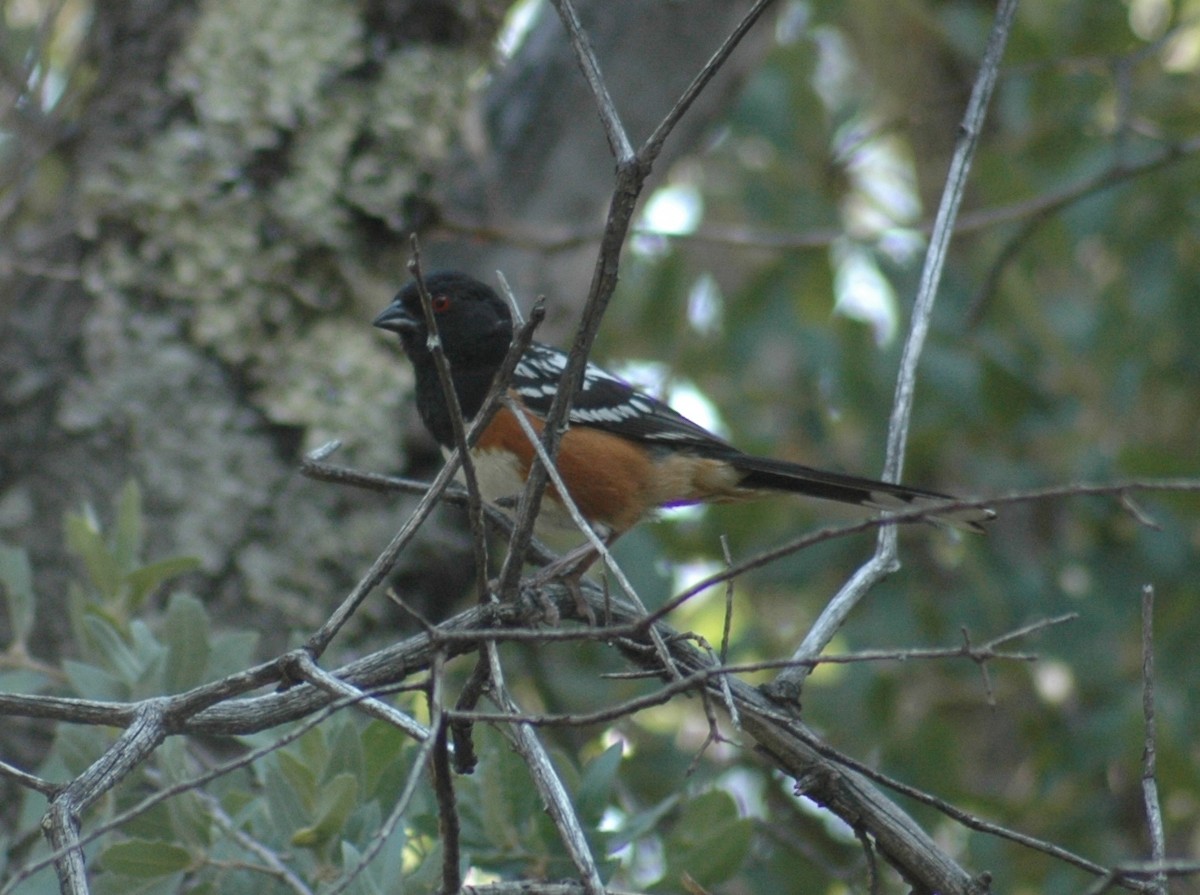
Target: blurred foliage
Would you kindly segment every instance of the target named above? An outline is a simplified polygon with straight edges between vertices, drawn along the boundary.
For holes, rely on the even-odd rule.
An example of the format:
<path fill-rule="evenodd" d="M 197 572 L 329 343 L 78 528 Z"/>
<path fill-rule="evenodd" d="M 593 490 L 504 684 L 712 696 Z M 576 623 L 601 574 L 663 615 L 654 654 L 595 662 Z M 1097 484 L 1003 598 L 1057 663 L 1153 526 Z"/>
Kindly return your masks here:
<path fill-rule="evenodd" d="M 905 480 L 954 492 L 990 494 L 1044 485 L 1195 474 L 1200 466 L 1200 195 L 1196 140 L 1200 111 L 1200 8 L 1194 0 L 1070 0 L 1022 6 L 978 156 L 921 368 Z M 636 240 L 596 353 L 606 363 L 657 361 L 713 405 L 730 436 L 742 447 L 869 475 L 880 468 L 892 382 L 929 222 L 992 6 L 931 2 L 784 5 L 776 49 L 745 89 L 709 148 L 678 163 L 667 180 L 702 207 L 697 233 Z M 1195 494 L 1138 496 L 1151 530 L 1113 499 L 1075 498 L 1006 506 L 985 539 L 914 528 L 902 536 L 903 569 L 875 590 L 834 644 L 836 650 L 959 645 L 965 630 L 976 644 L 1037 620 L 1077 611 L 1079 618 L 1011 644 L 1039 656 L 1035 663 L 933 662 L 880 662 L 818 669 L 805 693 L 805 718 L 836 746 L 960 807 L 1106 863 L 1148 855 L 1139 784 L 1142 743 L 1139 600 L 1144 585 L 1155 587 L 1159 784 L 1172 856 L 1200 851 L 1200 707 L 1195 700 L 1200 500 Z M 364 329 L 360 347 L 323 313 L 364 290 L 356 253 L 377 250 L 363 224 L 404 191 L 413 157 L 439 156 L 447 138 L 380 104 L 413 83 L 402 66 L 414 64 L 429 92 L 405 102 L 456 107 L 468 63 L 399 49 L 373 72 L 372 89 L 346 74 L 360 61 L 343 54 L 347 4 L 329 4 L 319 29 L 294 4 L 277 13 L 327 50 L 298 60 L 271 41 L 262 52 L 295 68 L 294 79 L 265 85 L 254 71 L 211 69 L 204 51 L 273 27 L 254 4 L 215 4 L 177 67 L 171 87 L 197 104 L 194 129 L 173 128 L 87 184 L 95 208 L 118 196 L 139 226 L 139 239 L 101 254 L 104 281 L 196 304 L 195 337 L 244 369 L 272 420 L 346 432 L 349 392 L 377 414 L 396 377 Z M 547 732 L 607 871 L 621 886 L 678 892 L 680 875 L 737 892 L 858 890 L 866 873 L 855 837 L 762 770 L 747 749 L 704 745 L 708 729 L 696 700 L 678 700 L 607 728 Z M 100 891 L 285 891 L 246 843 L 258 842 L 315 887 L 367 855 L 396 800 L 415 749 L 390 728 L 343 711 L 285 742 L 281 731 L 245 739 L 244 748 L 278 746 L 252 765 L 163 803 L 95 844 Z M 74 655 L 58 669 L 37 665 L 24 647 L 37 605 L 24 555 L 0 549 L 0 575 L 14 639 L 5 652 L 0 690 L 124 699 L 184 689 L 251 663 L 254 632 L 218 630 L 194 595 L 164 587 L 188 562 L 142 557 L 136 489 L 120 496 L 107 534 L 88 510 L 66 520 L 66 536 L 83 570 L 70 599 Z M 740 559 L 839 517 L 827 507 L 782 500 L 682 514 L 628 536 L 619 552 L 649 604 L 718 565 L 722 534 Z M 458 781 L 465 862 L 481 876 L 567 876 L 572 872 L 518 760 L 496 732 L 481 728 L 481 767 Z M 867 538 L 828 542 L 739 579 L 729 658 L 740 663 L 789 655 L 818 611 L 871 549 Z M 635 683 L 596 677 L 620 666 L 601 645 L 505 650 L 514 683 L 528 708 L 583 712 L 644 692 Z M 1076 870 L 905 803 L 958 860 L 1012 892 L 1077 892 L 1088 883 Z M 354 888 L 429 890 L 438 873 L 437 821 L 430 793 L 423 789 Z M 173 740 L 86 823 L 99 824 L 155 790 L 200 774 L 211 757 L 200 745 Z M 0 17 L 5 70 L 20 69 L 33 46 L 66 66 L 84 4 L 65 2 L 61 39 L 44 42 L 35 27 Z M 272 136 L 307 114 L 319 125 L 302 138 L 297 169 L 251 200 L 248 171 L 270 171 Z M 62 726 L 39 774 L 58 781 L 86 766 L 111 734 Z M 44 800 L 25 794 L 8 856 L 12 868 L 44 853 L 36 832 Z M 719 642 L 723 595 L 713 592 L 675 612 L 673 622 Z M 295 327 L 295 340 L 258 357 L 258 336 L 267 327 Z M 229 140 L 229 118 L 260 124 L 263 143 L 243 146 Z M 417 141 L 393 168 L 363 147 L 396 151 L 403 134 Z M 315 356 L 327 362 L 307 382 L 292 360 Z M 33 172 L 49 191 L 58 183 L 50 156 Z M 289 233 L 272 254 L 259 241 L 275 227 Z M 46 870 L 20 891 L 55 890 Z M 349 173 L 336 184 L 317 176 L 334 168 Z M 308 65 L 333 64 L 326 79 Z"/>
<path fill-rule="evenodd" d="M 1067 3 L 1022 6 L 1010 44 L 922 361 L 905 480 L 956 493 L 986 494 L 1075 482 L 1200 473 L 1199 279 L 1200 28 L 1195 3 Z M 606 361 L 668 360 L 667 393 L 684 382 L 708 396 L 734 441 L 745 448 L 866 474 L 879 470 L 896 363 L 922 256 L 920 224 L 931 219 L 992 7 L 967 3 L 793 5 L 780 26 L 781 44 L 744 93 L 712 148 L 675 166 L 668 184 L 704 209 L 694 234 L 636 243 L 596 353 Z M 938 796 L 1103 862 L 1148 855 L 1141 799 L 1140 597 L 1144 584 L 1155 587 L 1160 780 L 1171 854 L 1193 856 L 1200 845 L 1200 762 L 1194 744 L 1200 711 L 1195 701 L 1200 495 L 1153 494 L 1135 499 L 1160 530 L 1144 527 L 1114 499 L 1074 498 L 1007 507 L 982 540 L 917 529 L 902 535 L 903 569 L 877 589 L 835 643 L 835 650 L 956 645 L 965 629 L 976 644 L 1035 620 L 1077 611 L 1081 618 L 1011 644 L 1040 657 L 1035 664 L 993 663 L 987 684 L 971 663 L 877 663 L 820 670 L 805 692 L 805 714 L 833 743 Z M 871 549 L 869 540 L 824 544 L 738 580 L 731 657 L 743 662 L 789 655 L 823 604 Z M 738 560 L 841 517 L 825 506 L 773 501 L 703 512 L 630 535 L 626 557 L 672 556 L 682 563 L 658 585 L 661 596 L 694 573 L 697 554 L 714 570 L 724 534 Z M 965 866 L 989 870 L 1011 891 L 1076 892 L 1083 876 L 920 811 L 917 816 L 958 843 Z M 848 243 L 871 259 L 887 288 L 868 292 L 865 323 L 855 318 L 841 276 Z M 705 606 L 685 607 L 675 621 L 718 638 L 720 593 Z M 717 313 L 695 314 L 695 301 L 715 284 Z M 889 313 L 901 321 L 896 338 L 878 340 Z M 1039 215 L 1037 204 L 1060 195 L 1070 200 Z M 941 70 L 942 91 L 930 93 L 928 68 Z"/>
<path fill-rule="evenodd" d="M 435 890 L 441 869 L 438 817 L 418 745 L 396 728 L 345 709 L 237 739 L 218 748 L 202 739 L 171 738 L 84 816 L 85 831 L 101 833 L 88 847 L 95 893 L 202 891 L 257 894 L 295 891 L 282 876 L 286 871 L 314 890 L 342 879 L 354 893 L 392 892 L 398 880 L 410 891 Z M 36 601 L 27 560 L 19 549 L 0 547 L 0 593 L 18 636 L 1 655 L 0 692 L 49 694 L 117 702 L 181 692 L 252 666 L 259 636 L 253 631 L 219 631 L 197 597 L 168 583 L 195 563 L 185 557 L 146 561 L 141 550 L 142 509 L 137 487 L 130 483 L 116 500 L 107 533 L 90 506 L 65 519 L 65 534 L 80 563 L 69 606 L 77 656 L 52 669 L 28 656 L 21 639 L 32 624 Z M 676 784 L 660 777 L 664 764 L 653 749 L 644 759 L 629 759 L 620 742 L 554 758 L 607 877 L 620 869 L 620 851 L 650 847 L 678 864 L 657 869 L 671 880 L 685 871 L 704 886 L 729 880 L 748 857 L 752 827 L 729 794 L 698 779 L 691 787 L 697 798 L 683 800 Z M 496 730 L 482 726 L 476 730 L 479 770 L 455 782 L 464 864 L 484 877 L 570 877 L 574 870 L 521 760 Z M 112 744 L 115 734 L 107 729 L 61 724 L 36 774 L 57 782 L 80 774 Z M 2 867 L 15 874 L 49 854 L 39 829 L 46 798 L 20 790 Z M 18 884 L 20 893 L 56 892 L 59 884 L 46 867 Z M 423 695 L 399 697 L 401 708 L 420 717 L 426 712 Z M 419 783 L 403 814 L 392 816 L 414 773 Z M 637 783 L 639 798 L 627 800 L 621 790 Z M 640 808 L 627 816 L 619 806 L 628 800 Z"/>

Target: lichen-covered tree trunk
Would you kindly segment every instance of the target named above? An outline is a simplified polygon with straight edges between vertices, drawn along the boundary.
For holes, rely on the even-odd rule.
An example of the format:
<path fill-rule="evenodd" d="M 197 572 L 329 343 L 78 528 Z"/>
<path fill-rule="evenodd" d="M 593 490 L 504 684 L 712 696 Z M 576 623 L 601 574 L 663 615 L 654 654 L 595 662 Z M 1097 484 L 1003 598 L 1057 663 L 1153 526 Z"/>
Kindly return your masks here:
<path fill-rule="evenodd" d="M 25 131 L 32 175 L 4 226 L 6 242 L 22 250 L 5 287 L 0 357 L 1 538 L 32 550 L 41 601 L 39 650 L 52 655 L 63 628 L 61 605 L 69 556 L 60 533 L 63 513 L 89 501 L 102 515 L 125 479 L 136 479 L 145 493 L 151 556 L 184 551 L 202 560 L 196 591 L 233 617 L 248 612 L 265 634 L 316 622 L 401 521 L 404 503 L 306 481 L 295 474 L 301 451 L 335 437 L 345 443 L 340 460 L 388 472 L 406 467 L 407 369 L 367 322 L 405 276 L 412 197 L 429 197 L 446 218 L 500 227 L 516 222 L 547 228 L 602 220 L 613 171 L 596 114 L 552 9 L 482 95 L 472 93 L 495 60 L 493 42 L 507 4 L 484 0 L 403 4 L 365 0 L 181 3 L 98 3 L 63 100 Z M 725 2 L 676 4 L 580 3 L 617 101 L 634 138 L 644 138 L 741 12 Z M 595 246 L 553 257 L 457 240 L 436 228 L 425 236 L 429 263 L 472 264 L 485 276 L 501 265 L 528 291 L 554 289 L 566 307 L 584 293 Z M 419 547 L 402 564 L 410 598 L 445 599 L 469 578 L 461 563 L 429 563 Z M 673 147 L 686 150 L 766 43 L 758 37 L 691 117 Z M 464 143 L 459 134 L 473 102 L 480 110 L 482 142 Z M 454 542 L 453 524 L 434 524 L 430 542 Z"/>

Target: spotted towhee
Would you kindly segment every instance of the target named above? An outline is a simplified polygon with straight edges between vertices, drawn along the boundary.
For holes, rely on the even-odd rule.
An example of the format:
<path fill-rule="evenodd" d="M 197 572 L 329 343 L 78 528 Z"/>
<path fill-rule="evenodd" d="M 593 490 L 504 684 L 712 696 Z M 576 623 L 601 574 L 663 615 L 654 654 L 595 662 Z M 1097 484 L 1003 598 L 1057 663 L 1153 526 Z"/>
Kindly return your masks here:
<path fill-rule="evenodd" d="M 952 499 L 943 494 L 816 469 L 790 462 L 748 455 L 651 397 L 589 362 L 570 410 L 569 426 L 560 443 L 555 463 L 579 511 L 603 537 L 613 539 L 662 508 L 709 502 L 737 501 L 761 496 L 765 492 L 788 492 L 886 511 L 914 511 Z M 462 273 L 440 272 L 425 278 L 440 337 L 464 420 L 468 422 L 478 413 L 514 336 L 510 308 L 490 287 Z M 452 423 L 428 341 L 428 333 L 416 283 L 409 283 L 374 321 L 375 326 L 396 332 L 415 369 L 417 407 L 426 427 L 442 448 L 454 447 Z M 520 493 L 536 452 L 510 409 L 502 405 L 471 451 L 482 496 L 490 502 L 510 503 Z M 517 365 L 508 390 L 524 409 L 533 428 L 539 432 L 568 361 L 565 352 L 534 341 Z M 930 519 L 974 531 L 993 514 L 988 509 L 960 509 L 932 513 Z M 548 489 L 537 525 L 571 527 L 571 520 L 556 491 Z"/>

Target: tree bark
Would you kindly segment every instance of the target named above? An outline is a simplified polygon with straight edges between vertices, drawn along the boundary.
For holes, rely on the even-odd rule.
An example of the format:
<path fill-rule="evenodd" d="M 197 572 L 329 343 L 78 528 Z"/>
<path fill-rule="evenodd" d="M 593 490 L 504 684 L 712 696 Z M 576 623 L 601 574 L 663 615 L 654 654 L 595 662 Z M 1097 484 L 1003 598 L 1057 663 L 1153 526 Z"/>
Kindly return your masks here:
<path fill-rule="evenodd" d="M 370 315 L 405 277 L 406 228 L 348 187 L 311 200 L 313 212 L 292 218 L 280 197 L 308 163 L 308 148 L 343 124 L 335 106 L 361 89 L 378 90 L 394 58 L 417 46 L 469 55 L 486 53 L 498 19 L 484 4 L 358 4 L 355 40 L 310 77 L 334 83 L 289 108 L 274 92 L 296 77 L 263 61 L 261 76 L 218 95 L 214 70 L 243 61 L 224 57 L 221 18 L 190 3 L 148 0 L 127 4 L 98 4 L 83 59 L 96 73 L 77 119 L 50 120 L 59 137 L 42 158 L 60 164 L 67 181 L 47 211 L 19 219 L 22 253 L 7 277 L 0 348 L 0 450 L 5 472 L 0 502 L 0 537 L 31 550 L 40 601 L 36 653 L 53 658 L 66 636 L 64 594 L 75 574 L 61 535 L 62 515 L 88 501 L 104 516 L 112 497 L 130 476 L 143 485 L 150 557 L 179 552 L 200 556 L 203 570 L 193 587 L 226 616 L 267 633 L 315 624 L 404 517 L 402 502 L 349 493 L 295 477 L 299 451 L 328 436 L 349 441 L 349 460 L 391 471 L 407 466 L 402 420 L 411 431 L 404 364 L 369 329 Z M 614 169 L 589 95 L 553 11 L 549 9 L 482 97 L 483 154 L 462 151 L 432 183 L 449 216 L 500 227 L 514 221 L 544 229 L 601 223 Z M 679 4 L 594 2 L 579 4 L 631 137 L 644 138 L 744 10 L 717 0 Z M 499 266 L 523 293 L 551 292 L 560 311 L 582 301 L 595 244 L 551 256 L 472 239 L 429 237 L 431 262 L 467 267 L 486 277 Z M 460 563 L 445 563 L 445 548 L 459 538 L 453 525 L 435 521 L 428 536 L 435 549 L 418 549 L 397 573 L 409 592 L 426 592 L 426 605 L 444 603 L 471 579 Z M 769 41 L 760 28 L 674 134 L 660 169 L 696 144 Z M 392 144 L 372 158 L 365 152 L 333 157 L 345 167 L 393 166 L 412 178 L 441 151 L 399 160 Z M 355 122 L 361 144 L 374 140 L 386 109 Z M 274 39 L 302 44 L 284 18 Z M 307 224 L 327 213 L 335 222 L 327 233 Z M 343 183 L 354 173 L 313 166 Z M 318 56 L 331 38 L 319 33 L 310 56 Z M 232 234 L 252 245 L 231 250 Z"/>

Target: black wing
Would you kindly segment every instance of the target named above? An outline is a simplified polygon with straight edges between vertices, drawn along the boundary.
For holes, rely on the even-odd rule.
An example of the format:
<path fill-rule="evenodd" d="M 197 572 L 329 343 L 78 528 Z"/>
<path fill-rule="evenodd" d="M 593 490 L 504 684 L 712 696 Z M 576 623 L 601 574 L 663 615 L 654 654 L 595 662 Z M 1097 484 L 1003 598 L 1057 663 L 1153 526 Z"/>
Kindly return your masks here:
<path fill-rule="evenodd" d="M 570 410 L 570 424 L 593 427 L 636 440 L 717 450 L 733 450 L 724 440 L 678 413 L 662 402 L 637 390 L 631 385 L 589 362 L 586 367 L 582 383 Z M 511 384 L 532 413 L 545 417 L 569 358 L 561 350 L 539 343 L 533 343 L 516 367 Z"/>

